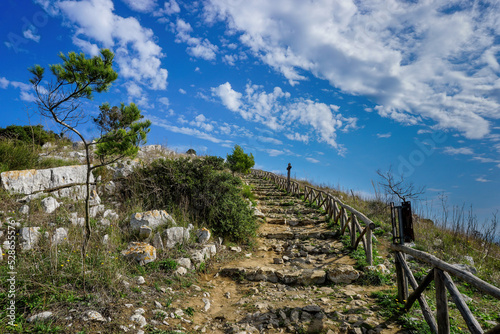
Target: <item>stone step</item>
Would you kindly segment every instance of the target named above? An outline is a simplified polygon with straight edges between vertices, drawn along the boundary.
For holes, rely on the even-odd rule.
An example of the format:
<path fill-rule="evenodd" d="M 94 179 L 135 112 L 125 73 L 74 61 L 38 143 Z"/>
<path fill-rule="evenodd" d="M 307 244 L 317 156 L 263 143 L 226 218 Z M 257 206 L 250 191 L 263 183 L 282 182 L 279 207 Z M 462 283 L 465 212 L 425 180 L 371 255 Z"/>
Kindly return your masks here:
<path fill-rule="evenodd" d="M 302 231 L 298 232 L 292 231 L 277 231 L 277 232 L 261 234 L 260 236 L 268 239 L 287 240 L 300 239 L 298 240 L 309 239 L 319 239 L 323 240 L 328 239 L 332 239 L 337 237 L 337 233 L 333 231 L 324 230 L 326 231 Z"/>
<path fill-rule="evenodd" d="M 281 242 L 273 239 L 267 239 L 259 248 L 259 250 L 268 251 L 273 251 L 282 256 L 287 257 L 283 259 L 285 262 L 289 260 L 293 262 L 294 258 L 310 258 L 310 256 L 314 256 L 313 260 L 317 262 L 315 263 L 328 262 L 332 259 L 330 258 L 343 254 L 344 246 L 339 241 L 331 242 L 331 239 L 323 239 L 325 240 L 314 239 L 314 243 L 309 242 L 309 240 L 302 240 L 295 244 L 295 240 L 291 240 L 288 242 L 281 240 Z M 324 256 L 315 256 L 317 255 L 326 255 Z"/>
<path fill-rule="evenodd" d="M 255 195 L 257 199 L 264 200 L 278 200 L 288 199 L 288 197 L 286 194 L 276 193 L 264 193 L 254 192 Z"/>
<path fill-rule="evenodd" d="M 309 214 L 317 215 L 319 214 L 318 210 L 310 209 L 305 207 L 298 204 L 293 207 L 288 208 L 282 207 L 273 207 L 275 206 L 270 207 L 268 206 L 262 207 L 261 211 L 265 213 L 274 214 L 290 214 L 290 213 L 298 215 L 311 215 Z"/>
<path fill-rule="evenodd" d="M 349 265 L 339 265 L 338 267 L 327 269 L 300 269 L 296 270 L 290 269 L 277 269 L 270 267 L 247 268 L 243 267 L 229 267 L 223 268 L 219 271 L 220 275 L 240 279 L 244 278 L 249 281 L 264 281 L 274 283 L 279 283 L 287 285 L 321 285 L 327 283 L 346 283 L 350 284 L 359 278 L 359 272 Z"/>
<path fill-rule="evenodd" d="M 267 217 L 269 217 L 266 222 L 269 224 L 284 225 L 290 226 L 293 227 L 300 226 L 315 225 L 320 224 L 326 222 L 324 220 L 302 219 L 300 220 L 295 217 L 285 218 L 281 218 L 278 216 L 276 217 L 272 215 L 267 215 Z"/>

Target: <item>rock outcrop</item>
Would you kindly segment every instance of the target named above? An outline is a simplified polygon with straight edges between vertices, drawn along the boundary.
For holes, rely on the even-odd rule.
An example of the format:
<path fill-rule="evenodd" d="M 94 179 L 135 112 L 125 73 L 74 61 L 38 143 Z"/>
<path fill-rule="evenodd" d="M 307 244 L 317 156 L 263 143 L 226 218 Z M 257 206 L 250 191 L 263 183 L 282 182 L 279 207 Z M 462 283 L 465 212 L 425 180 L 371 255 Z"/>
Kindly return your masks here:
<path fill-rule="evenodd" d="M 42 191 L 75 183 L 85 183 L 87 167 L 84 165 L 77 165 L 75 166 L 68 166 L 38 170 L 34 169 L 17 171 L 8 171 L 0 174 L 1 184 L 4 189 L 13 193 L 29 195 L 35 192 Z M 76 186 L 52 192 L 57 197 L 68 197 L 78 199 L 85 199 L 85 190 L 84 186 Z M 95 182 L 92 174 L 89 182 Z"/>

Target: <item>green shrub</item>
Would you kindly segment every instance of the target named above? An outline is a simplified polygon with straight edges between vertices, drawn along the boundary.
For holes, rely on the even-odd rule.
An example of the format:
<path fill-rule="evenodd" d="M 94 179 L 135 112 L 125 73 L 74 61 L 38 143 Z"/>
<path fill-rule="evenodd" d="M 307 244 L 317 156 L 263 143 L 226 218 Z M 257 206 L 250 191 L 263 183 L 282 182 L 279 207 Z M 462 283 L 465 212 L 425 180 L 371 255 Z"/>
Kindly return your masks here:
<path fill-rule="evenodd" d="M 63 138 L 59 135 L 50 130 L 51 131 L 44 130 L 42 125 L 28 126 L 11 125 L 4 128 L 0 128 L 0 140 L 17 140 L 29 144 L 33 144 L 41 146 L 48 142 L 54 142 Z"/>
<path fill-rule="evenodd" d="M 223 159 L 216 157 L 207 157 L 203 158 L 183 158 L 175 160 L 161 159 L 154 162 L 149 166 L 137 171 L 128 178 L 128 185 L 129 193 L 124 195 L 130 198 L 142 198 L 144 209 L 165 209 L 176 212 L 180 207 L 191 221 L 200 225 L 205 225 L 216 234 L 233 241 L 244 241 L 248 242 L 254 237 L 257 226 L 252 210 L 248 206 L 241 194 L 242 183 L 240 179 L 223 170 Z"/>
<path fill-rule="evenodd" d="M 239 145 L 235 145 L 232 154 L 227 154 L 227 163 L 231 171 L 246 174 L 248 174 L 255 163 L 254 158 L 252 154 L 246 154 L 243 150 Z"/>

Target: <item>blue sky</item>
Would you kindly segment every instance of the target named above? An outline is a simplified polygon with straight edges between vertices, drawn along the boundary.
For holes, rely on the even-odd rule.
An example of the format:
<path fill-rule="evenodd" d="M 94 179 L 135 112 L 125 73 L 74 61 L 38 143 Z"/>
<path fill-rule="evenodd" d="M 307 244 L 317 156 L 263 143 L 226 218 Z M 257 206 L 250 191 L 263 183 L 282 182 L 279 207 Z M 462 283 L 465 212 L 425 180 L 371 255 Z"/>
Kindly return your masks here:
<path fill-rule="evenodd" d="M 363 193 L 374 193 L 370 180 L 378 180 L 376 169 L 387 170 L 390 166 L 416 184 L 428 186 L 424 197 L 435 204 L 439 194 L 446 194 L 449 204 L 472 205 L 482 221 L 500 208 L 500 23 L 500 10 L 498 1 L 443 1 L 219 0 L 192 1 L 170 0 L 93 0 L 71 1 L 41 0 L 5 0 L 0 3 L 1 58 L 0 67 L 0 100 L 2 104 L 0 125 L 41 123 L 50 128 L 52 123 L 36 114 L 27 68 L 35 64 L 45 66 L 59 62 L 58 52 L 83 52 L 89 56 L 97 55 L 100 48 L 110 48 L 115 54 L 115 68 L 119 76 L 109 91 L 82 105 L 88 115 L 95 115 L 101 103 L 135 102 L 153 123 L 148 143 L 166 145 L 181 152 L 193 147 L 198 153 L 225 156 L 236 143 L 254 154 L 258 168 L 285 172 L 287 163 L 292 162 L 294 176 Z M 89 138 L 96 134 L 89 123 L 80 128 Z"/>

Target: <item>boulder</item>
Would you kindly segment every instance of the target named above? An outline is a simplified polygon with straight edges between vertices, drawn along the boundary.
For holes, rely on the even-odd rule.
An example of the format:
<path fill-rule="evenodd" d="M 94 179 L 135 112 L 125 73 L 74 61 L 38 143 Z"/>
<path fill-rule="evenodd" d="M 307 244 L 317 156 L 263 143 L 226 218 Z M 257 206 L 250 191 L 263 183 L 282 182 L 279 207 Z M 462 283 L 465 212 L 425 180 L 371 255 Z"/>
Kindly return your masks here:
<path fill-rule="evenodd" d="M 334 283 L 351 283 L 360 277 L 359 272 L 354 269 L 351 265 L 342 265 L 338 267 L 333 269 L 329 269 L 327 272 L 327 279 Z"/>
<path fill-rule="evenodd" d="M 181 244 L 188 240 L 190 236 L 190 230 L 186 228 L 182 227 L 172 227 L 163 231 L 163 237 L 164 241 L 163 243 L 166 248 L 171 248 L 175 247 L 176 244 Z"/>
<path fill-rule="evenodd" d="M 181 266 L 177 268 L 173 273 L 173 275 L 178 276 L 183 276 L 187 274 L 187 269 Z"/>
<path fill-rule="evenodd" d="M 41 236 L 41 235 L 40 231 L 39 233 L 40 227 L 23 227 L 25 228 L 21 228 L 19 233 L 20 239 L 20 244 L 22 249 L 25 250 L 31 250 L 38 242 Z"/>
<path fill-rule="evenodd" d="M 52 245 L 57 245 L 67 240 L 68 234 L 68 230 L 65 228 L 57 228 L 54 233 L 52 237 Z"/>
<path fill-rule="evenodd" d="M 126 250 L 123 250 L 121 253 L 124 257 L 133 259 L 142 265 L 152 262 L 156 260 L 156 249 L 152 246 L 146 243 L 140 242 L 131 242 Z"/>
<path fill-rule="evenodd" d="M 170 222 L 172 225 L 176 225 L 173 219 L 166 211 L 162 210 L 154 210 L 141 213 L 136 213 L 131 216 L 130 222 L 130 226 L 133 231 L 139 231 L 140 227 L 144 225 L 148 226 L 153 229 L 157 228 L 157 227 L 162 225 L 166 225 Z"/>
<path fill-rule="evenodd" d="M 201 249 L 192 251 L 191 256 L 192 261 L 197 264 L 198 264 L 205 261 L 217 253 L 217 249 L 214 243 L 206 246 Z"/>
<path fill-rule="evenodd" d="M 184 267 L 190 270 L 194 269 L 194 267 L 191 261 L 191 259 L 187 258 L 178 258 L 180 259 L 176 259 L 176 263 L 177 262 L 179 266 Z"/>
<path fill-rule="evenodd" d="M 55 211 L 60 205 L 55 198 L 51 197 L 46 197 L 48 198 L 44 198 L 41 202 L 44 212 L 49 213 L 49 214 Z"/>
<path fill-rule="evenodd" d="M 204 228 L 203 228 L 196 231 L 196 235 L 199 243 L 203 244 L 206 243 L 210 239 L 211 235 L 210 231 L 208 229 Z"/>

